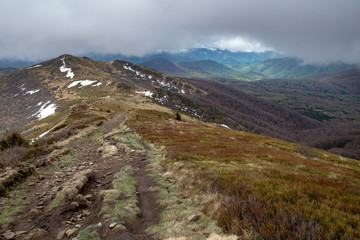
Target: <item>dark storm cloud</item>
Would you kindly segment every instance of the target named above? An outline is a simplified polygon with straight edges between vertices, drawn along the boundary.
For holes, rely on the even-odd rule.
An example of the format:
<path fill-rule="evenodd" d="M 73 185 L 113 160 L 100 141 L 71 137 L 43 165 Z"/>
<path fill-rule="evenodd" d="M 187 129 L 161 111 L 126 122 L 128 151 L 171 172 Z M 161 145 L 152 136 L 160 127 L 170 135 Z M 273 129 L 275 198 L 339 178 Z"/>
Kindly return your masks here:
<path fill-rule="evenodd" d="M 265 50 L 271 48 L 284 53 L 301 57 L 311 61 L 360 61 L 360 13 L 360 1 L 356 0 L 293 0 L 177 0 L 130 0 L 126 1 L 114 0 L 64 0 L 60 1 L 34 0 L 0 0 L 0 58 L 19 58 L 36 59 L 54 57 L 63 53 L 81 54 L 87 52 L 121 53 L 133 55 L 139 55 L 158 50 L 175 50 L 200 46 L 221 47 L 236 50 Z"/>

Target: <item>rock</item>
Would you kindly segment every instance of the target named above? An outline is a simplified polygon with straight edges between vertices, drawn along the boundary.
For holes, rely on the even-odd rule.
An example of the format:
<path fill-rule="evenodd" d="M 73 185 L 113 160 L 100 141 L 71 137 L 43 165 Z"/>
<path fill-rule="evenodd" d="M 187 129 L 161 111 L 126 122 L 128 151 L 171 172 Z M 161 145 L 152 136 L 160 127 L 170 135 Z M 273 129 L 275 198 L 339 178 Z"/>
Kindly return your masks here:
<path fill-rule="evenodd" d="M 102 227 L 103 225 L 101 222 L 97 224 L 98 227 Z"/>
<path fill-rule="evenodd" d="M 5 223 L 2 225 L 2 229 L 8 229 L 9 225 L 9 223 Z"/>
<path fill-rule="evenodd" d="M 40 180 L 42 180 L 46 178 L 42 175 L 41 175 L 37 178 Z"/>
<path fill-rule="evenodd" d="M 109 226 L 110 229 L 113 229 L 117 224 L 115 221 L 113 224 L 112 222 Z"/>
<path fill-rule="evenodd" d="M 88 200 L 92 198 L 92 195 L 90 194 L 88 194 L 83 197 L 87 200 Z"/>
<path fill-rule="evenodd" d="M 190 222 L 195 222 L 200 219 L 200 215 L 196 214 L 194 214 L 190 216 L 186 219 Z"/>
<path fill-rule="evenodd" d="M 42 212 L 38 209 L 33 209 L 29 212 L 31 212 L 31 214 L 38 215 Z"/>
<path fill-rule="evenodd" d="M 119 224 L 113 229 L 118 230 L 122 230 L 122 231 L 126 230 L 126 228 L 123 224 Z"/>
<path fill-rule="evenodd" d="M 78 230 L 78 228 L 73 228 L 68 230 L 65 232 L 65 233 L 68 238 L 70 238 L 76 235 L 76 234 Z"/>
<path fill-rule="evenodd" d="M 66 230 L 62 230 L 64 231 L 60 231 L 57 236 L 57 240 L 60 240 L 64 238 Z"/>
<path fill-rule="evenodd" d="M 91 212 L 87 210 L 84 210 L 83 212 L 83 216 L 87 216 L 91 214 Z"/>
<path fill-rule="evenodd" d="M 35 183 L 34 182 L 30 182 L 29 181 L 28 186 L 35 186 Z"/>
<path fill-rule="evenodd" d="M 78 202 L 74 201 L 73 202 L 72 201 L 70 205 L 72 209 L 75 209 L 79 207 L 80 206 Z"/>
<path fill-rule="evenodd" d="M 136 213 L 136 211 L 132 208 L 128 206 L 127 206 L 123 208 L 129 212 L 134 213 Z"/>
<path fill-rule="evenodd" d="M 43 206 L 44 204 L 44 202 L 43 201 L 39 201 L 37 205 L 38 206 Z"/>
<path fill-rule="evenodd" d="M 26 231 L 19 231 L 15 232 L 15 235 L 18 236 L 22 235 L 28 232 Z"/>
<path fill-rule="evenodd" d="M 12 231 L 8 231 L 2 234 L 2 235 L 6 240 L 10 240 L 15 238 L 15 233 L 11 232 Z"/>

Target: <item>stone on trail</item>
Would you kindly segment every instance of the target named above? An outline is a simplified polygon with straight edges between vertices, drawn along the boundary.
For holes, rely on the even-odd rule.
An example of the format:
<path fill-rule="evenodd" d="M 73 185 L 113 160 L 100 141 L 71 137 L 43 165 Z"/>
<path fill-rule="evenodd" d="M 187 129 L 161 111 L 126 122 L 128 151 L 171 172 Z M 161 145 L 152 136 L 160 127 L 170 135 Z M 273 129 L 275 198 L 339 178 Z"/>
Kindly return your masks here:
<path fill-rule="evenodd" d="M 65 233 L 68 238 L 70 238 L 74 236 L 78 230 L 78 228 L 74 228 L 67 230 Z"/>
<path fill-rule="evenodd" d="M 196 214 L 194 214 L 190 216 L 186 219 L 190 222 L 195 222 L 200 219 L 200 215 Z"/>
<path fill-rule="evenodd" d="M 2 234 L 2 235 L 6 240 L 10 240 L 15 238 L 15 233 L 11 232 L 12 231 L 8 231 Z"/>
<path fill-rule="evenodd" d="M 60 231 L 57 236 L 57 240 L 60 240 L 64 238 L 65 234 L 65 231 L 67 230 L 62 230 L 64 231 Z"/>

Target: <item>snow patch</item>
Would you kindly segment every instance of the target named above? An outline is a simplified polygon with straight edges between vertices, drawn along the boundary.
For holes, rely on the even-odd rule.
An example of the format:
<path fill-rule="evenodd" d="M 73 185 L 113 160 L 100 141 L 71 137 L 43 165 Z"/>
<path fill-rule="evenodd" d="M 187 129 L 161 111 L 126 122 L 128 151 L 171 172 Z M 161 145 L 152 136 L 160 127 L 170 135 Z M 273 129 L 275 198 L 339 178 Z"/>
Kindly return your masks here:
<path fill-rule="evenodd" d="M 221 124 L 221 126 L 230 130 L 232 130 L 230 127 L 224 124 Z"/>
<path fill-rule="evenodd" d="M 36 65 L 34 66 L 29 67 L 26 69 L 30 69 L 40 67 L 43 65 Z"/>
<path fill-rule="evenodd" d="M 132 66 L 128 66 L 124 65 L 123 68 L 130 71 L 135 72 L 135 70 L 130 67 Z"/>
<path fill-rule="evenodd" d="M 157 83 L 162 86 L 167 88 L 169 90 L 175 91 L 175 92 L 184 94 L 185 92 L 184 90 L 180 89 L 179 88 L 164 81 L 162 81 L 156 80 Z"/>
<path fill-rule="evenodd" d="M 49 132 L 55 128 L 54 126 L 53 128 L 52 128 L 45 132 L 39 135 L 38 137 L 31 139 L 30 144 L 34 143 L 35 141 L 43 137 L 49 133 Z"/>
<path fill-rule="evenodd" d="M 60 71 L 63 72 L 67 72 L 66 76 L 64 76 L 72 79 L 74 77 L 74 73 L 73 73 L 71 68 L 66 68 L 65 57 L 64 57 L 60 60 L 62 61 L 64 65 L 60 67 Z"/>
<path fill-rule="evenodd" d="M 49 116 L 55 113 L 56 108 L 56 104 L 51 104 L 50 105 L 51 101 L 49 101 L 45 103 L 40 107 L 39 111 L 38 111 L 29 117 L 30 118 L 35 116 L 40 120 Z"/>
<path fill-rule="evenodd" d="M 176 108 L 184 112 L 187 112 L 194 115 L 195 116 L 199 118 L 200 118 L 204 117 L 202 116 L 195 111 L 197 110 L 190 109 L 186 107 L 182 107 L 178 105 L 175 105 L 175 109 Z"/>
<path fill-rule="evenodd" d="M 25 84 L 23 84 L 20 86 L 19 87 L 21 90 L 22 91 L 26 90 L 26 88 L 25 86 L 24 88 Z"/>
<path fill-rule="evenodd" d="M 153 94 L 151 91 L 139 92 L 136 91 L 136 93 L 140 94 L 144 94 L 147 98 L 148 97 L 152 98 Z"/>
<path fill-rule="evenodd" d="M 85 80 L 78 80 L 80 81 L 75 81 L 70 84 L 69 84 L 67 88 L 71 88 L 77 86 L 78 84 L 82 85 L 78 87 L 81 88 L 89 85 L 96 86 L 100 86 L 102 83 L 101 82 L 97 83 L 99 81 Z M 95 84 L 96 83 L 98 84 Z M 96 85 L 93 85 L 94 84 Z"/>
<path fill-rule="evenodd" d="M 123 65 L 123 68 L 130 71 L 135 73 L 137 75 L 135 76 L 139 76 L 144 80 L 146 80 L 147 75 L 142 73 L 139 71 L 134 70 L 130 65 L 129 67 L 127 63 L 126 65 Z M 151 79 L 153 77 L 151 76 L 150 78 L 150 76 L 147 78 Z"/>
<path fill-rule="evenodd" d="M 35 90 L 32 90 L 28 91 L 24 94 L 23 95 L 31 94 L 29 95 L 31 95 L 40 91 L 39 89 Z"/>
<path fill-rule="evenodd" d="M 163 105 L 168 101 L 167 96 L 164 96 L 160 98 L 155 98 L 155 100 L 159 102 L 159 103 Z"/>

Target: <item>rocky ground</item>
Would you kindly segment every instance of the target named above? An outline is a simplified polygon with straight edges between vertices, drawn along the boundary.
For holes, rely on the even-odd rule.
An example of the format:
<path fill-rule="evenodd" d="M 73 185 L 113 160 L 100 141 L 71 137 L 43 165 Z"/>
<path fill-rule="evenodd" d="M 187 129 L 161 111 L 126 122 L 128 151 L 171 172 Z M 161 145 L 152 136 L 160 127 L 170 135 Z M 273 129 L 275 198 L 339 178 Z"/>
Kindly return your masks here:
<path fill-rule="evenodd" d="M 125 115 L 115 115 L 111 120 L 106 122 L 95 131 L 89 133 L 89 135 L 72 141 L 62 146 L 60 142 L 58 149 L 49 154 L 35 160 L 37 174 L 29 178 L 14 191 L 3 197 L 8 199 L 21 197 L 24 201 L 25 210 L 21 212 L 11 224 L 4 223 L 1 227 L 1 239 L 117 239 L 158 239 L 158 235 L 147 232 L 147 228 L 159 222 L 160 216 L 162 210 L 156 201 L 156 193 L 151 187 L 155 184 L 149 173 L 147 166 L 149 162 L 149 146 L 136 137 L 130 130 L 118 128 L 124 119 Z M 123 211 L 116 215 L 116 207 L 109 201 L 108 205 L 112 206 L 114 212 L 107 212 L 104 208 L 106 196 L 106 191 L 115 188 L 114 181 L 125 166 L 131 170 L 131 174 L 125 177 L 130 180 L 135 180 L 135 193 L 123 196 L 120 189 L 120 201 L 130 206 L 123 206 Z M 11 209 L 3 205 L 3 210 Z M 136 205 L 131 205 L 131 198 Z"/>

